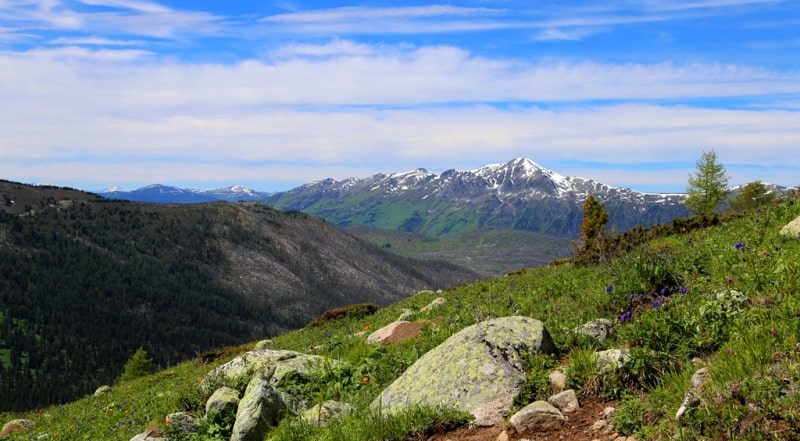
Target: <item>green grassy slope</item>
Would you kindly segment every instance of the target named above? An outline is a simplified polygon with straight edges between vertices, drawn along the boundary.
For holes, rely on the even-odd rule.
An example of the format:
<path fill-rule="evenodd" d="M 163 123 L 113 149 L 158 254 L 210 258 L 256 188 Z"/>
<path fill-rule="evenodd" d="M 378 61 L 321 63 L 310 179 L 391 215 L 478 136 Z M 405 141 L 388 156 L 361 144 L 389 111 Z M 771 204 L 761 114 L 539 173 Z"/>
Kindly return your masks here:
<path fill-rule="evenodd" d="M 365 431 L 377 418 L 362 409 L 417 358 L 462 328 L 481 318 L 519 314 L 543 320 L 561 352 L 558 358 L 535 356 L 527 360 L 528 376 L 519 404 L 548 395 L 547 374 L 560 364 L 582 400 L 620 400 L 614 421 L 619 432 L 650 440 L 693 439 L 796 439 L 800 429 L 797 412 L 800 407 L 800 240 L 778 236 L 779 228 L 800 215 L 800 200 L 795 199 L 738 217 L 732 216 L 718 226 L 702 228 L 700 222 L 634 246 L 602 265 L 576 266 L 569 264 L 525 271 L 452 288 L 440 294 L 423 292 L 380 310 L 374 315 L 335 321 L 277 336 L 271 346 L 302 351 L 326 342 L 317 352 L 345 362 L 348 368 L 323 371 L 303 388 L 310 400 L 337 398 L 353 403 L 357 412 L 329 429 L 318 429 L 287 419 L 267 439 L 284 440 L 317 439 L 404 439 Z M 33 419 L 38 425 L 31 433 L 54 433 L 61 439 L 127 440 L 151 426 L 162 425 L 167 412 L 198 409 L 202 401 L 197 383 L 211 365 L 221 362 L 232 354 L 210 364 L 188 363 L 115 388 L 112 394 L 20 415 L 0 415 L 0 421 L 16 416 Z M 427 324 L 422 335 L 409 343 L 385 347 L 367 347 L 356 332 L 378 328 L 393 321 L 404 307 L 418 310 L 439 295 L 448 300 L 443 308 L 415 318 Z M 692 359 L 708 368 L 710 380 L 701 391 L 701 402 L 677 422 L 674 417 L 696 366 Z M 601 374 L 592 366 L 591 355 L 596 349 L 630 347 L 633 361 L 623 369 Z M 601 316 L 613 320 L 618 329 L 614 337 L 602 344 L 573 336 L 572 328 Z M 744 304 L 717 297 L 719 292 L 733 289 L 747 296 Z M 393 427 L 393 419 L 380 425 Z M 28 439 L 23 434 L 9 439 Z M 207 434 L 196 439 L 215 439 Z"/>

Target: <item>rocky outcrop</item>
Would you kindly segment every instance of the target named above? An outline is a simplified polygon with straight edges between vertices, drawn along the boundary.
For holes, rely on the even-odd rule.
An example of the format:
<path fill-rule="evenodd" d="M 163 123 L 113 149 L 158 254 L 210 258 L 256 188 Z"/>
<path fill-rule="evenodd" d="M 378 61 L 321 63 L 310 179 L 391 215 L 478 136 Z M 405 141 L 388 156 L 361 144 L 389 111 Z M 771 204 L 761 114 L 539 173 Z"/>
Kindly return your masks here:
<path fill-rule="evenodd" d="M 593 357 L 598 371 L 601 373 L 609 372 L 622 367 L 631 359 L 630 351 L 627 349 L 610 349 L 608 350 L 596 352 Z"/>
<path fill-rule="evenodd" d="M 16 419 L 5 423 L 0 432 L 0 437 L 4 437 L 12 433 L 17 432 L 21 432 L 31 428 L 36 424 L 32 421 L 24 419 Z"/>
<path fill-rule="evenodd" d="M 522 360 L 525 355 L 536 353 L 556 353 L 556 347 L 542 322 L 526 317 L 506 317 L 491 320 L 468 327 L 455 334 L 443 343 L 425 354 L 379 395 L 372 403 L 372 408 L 386 414 L 396 413 L 404 410 L 411 405 L 450 406 L 472 413 L 478 425 L 491 425 L 501 421 L 509 410 L 525 379 L 525 371 Z"/>
<path fill-rule="evenodd" d="M 442 297 L 438 297 L 429 303 L 429 304 L 419 310 L 423 313 L 428 312 L 443 307 L 447 303 L 446 299 Z"/>
<path fill-rule="evenodd" d="M 323 362 L 324 358 L 320 356 L 304 354 L 299 352 L 287 350 L 260 349 L 250 351 L 211 371 L 201 385 L 204 389 L 208 389 L 213 385 L 232 385 L 246 383 L 254 374 L 268 370 L 272 371 L 270 378 L 272 385 L 277 384 L 289 373 L 304 375 L 311 364 Z"/>
<path fill-rule="evenodd" d="M 244 395 L 239 404 L 233 429 L 231 441 L 261 441 L 270 428 L 274 427 L 286 415 L 286 406 L 280 395 L 270 384 L 270 379 L 257 375 L 252 378 L 247 387 Z"/>
<path fill-rule="evenodd" d="M 403 321 L 396 321 L 372 333 L 367 339 L 367 343 L 374 344 L 388 345 L 412 339 L 419 335 L 424 326 L 424 323 Z"/>

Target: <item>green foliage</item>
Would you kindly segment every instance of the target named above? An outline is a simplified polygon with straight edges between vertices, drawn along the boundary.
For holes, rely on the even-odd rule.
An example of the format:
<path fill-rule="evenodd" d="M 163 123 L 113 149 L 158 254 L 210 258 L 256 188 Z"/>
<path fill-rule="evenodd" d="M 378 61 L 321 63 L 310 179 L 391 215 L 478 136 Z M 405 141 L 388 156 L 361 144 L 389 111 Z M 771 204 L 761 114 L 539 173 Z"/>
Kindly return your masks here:
<path fill-rule="evenodd" d="M 752 210 L 770 203 L 776 199 L 776 195 L 761 181 L 755 181 L 745 185 L 737 196 L 729 201 L 732 208 L 738 211 Z"/>
<path fill-rule="evenodd" d="M 717 209 L 722 202 L 727 192 L 727 186 L 729 179 L 724 166 L 719 161 L 716 154 L 713 149 L 709 152 L 703 152 L 701 158 L 696 162 L 697 169 L 696 173 L 690 176 L 687 189 L 688 197 L 685 203 L 686 207 L 695 215 L 711 216 L 716 213 Z"/>
<path fill-rule="evenodd" d="M 118 379 L 118 383 L 122 383 L 146 376 L 152 373 L 153 366 L 153 362 L 152 358 L 148 358 L 148 354 L 144 349 L 140 347 L 136 351 L 126 363 L 125 362 L 123 373 Z"/>
<path fill-rule="evenodd" d="M 609 221 L 609 215 L 600 202 L 595 199 L 593 195 L 589 195 L 583 206 L 583 218 L 579 240 L 576 245 L 575 260 L 582 262 L 595 262 L 604 261 L 606 257 L 602 246 L 600 240 Z"/>

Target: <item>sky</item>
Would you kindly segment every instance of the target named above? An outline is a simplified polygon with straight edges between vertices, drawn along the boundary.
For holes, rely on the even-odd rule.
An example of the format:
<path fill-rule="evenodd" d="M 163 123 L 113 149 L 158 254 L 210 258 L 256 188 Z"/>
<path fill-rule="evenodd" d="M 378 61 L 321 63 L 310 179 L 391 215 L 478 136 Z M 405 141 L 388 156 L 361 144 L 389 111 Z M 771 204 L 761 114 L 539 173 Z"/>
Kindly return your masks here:
<path fill-rule="evenodd" d="M 787 186 L 800 186 L 800 0 L 526 0 L 422 1 L 244 0 L 0 0 L 0 179 L 97 191 L 113 187 L 130 190 L 154 183 L 207 190 L 240 184 L 261 191 L 281 191 L 324 178 L 345 179 L 424 168 L 437 173 L 449 169 L 470 170 L 524 156 L 558 173 L 648 192 L 683 192 L 702 152 L 714 150 L 735 185 L 757 180 Z"/>

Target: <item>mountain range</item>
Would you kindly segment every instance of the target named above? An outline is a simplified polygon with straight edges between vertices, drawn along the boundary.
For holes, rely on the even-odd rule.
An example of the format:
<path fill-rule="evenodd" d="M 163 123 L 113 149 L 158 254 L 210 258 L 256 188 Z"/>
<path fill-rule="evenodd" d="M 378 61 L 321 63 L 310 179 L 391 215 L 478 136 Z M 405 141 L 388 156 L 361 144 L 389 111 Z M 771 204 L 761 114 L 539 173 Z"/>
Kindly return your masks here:
<path fill-rule="evenodd" d="M 582 206 L 588 196 L 592 195 L 603 203 L 610 216 L 610 228 L 619 230 L 665 222 L 689 214 L 684 206 L 685 194 L 648 194 L 625 188 L 616 188 L 588 179 L 565 176 L 544 168 L 527 158 L 516 158 L 506 163 L 489 165 L 470 171 L 448 170 L 440 174 L 421 169 L 403 173 L 379 174 L 364 179 L 354 178 L 340 180 L 328 179 L 307 184 L 291 190 L 270 195 L 264 202 L 282 209 L 300 211 L 321 217 L 339 226 L 360 225 L 384 229 L 413 232 L 432 237 L 443 237 L 475 230 L 500 229 L 524 230 L 564 237 L 576 237 L 582 218 Z"/>
<path fill-rule="evenodd" d="M 374 175 L 366 178 L 330 179 L 309 183 L 287 191 L 272 193 L 259 192 L 238 186 L 208 191 L 193 190 L 155 185 L 128 192 L 116 191 L 99 193 L 104 197 L 157 203 L 192 203 L 218 200 L 237 201 L 259 200 L 284 210 L 300 211 L 323 218 L 340 227 L 362 226 L 416 233 L 430 237 L 451 236 L 471 231 L 496 229 L 529 231 L 570 238 L 577 236 L 582 216 L 582 204 L 590 194 L 603 203 L 610 216 L 610 228 L 619 230 L 665 222 L 689 214 L 683 204 L 686 195 L 642 193 L 628 188 L 616 188 L 588 179 L 565 176 L 544 168 L 527 158 L 516 158 L 506 163 L 487 165 L 474 170 L 461 171 L 453 169 L 438 174 L 421 168 L 407 172 Z"/>
<path fill-rule="evenodd" d="M 114 188 L 97 193 L 101 196 L 111 199 L 159 203 L 200 203 L 218 201 L 238 202 L 243 201 L 256 201 L 265 199 L 270 193 L 258 191 L 242 186 L 234 186 L 210 190 L 185 189 L 176 187 L 155 184 L 130 191 L 125 191 Z"/>

